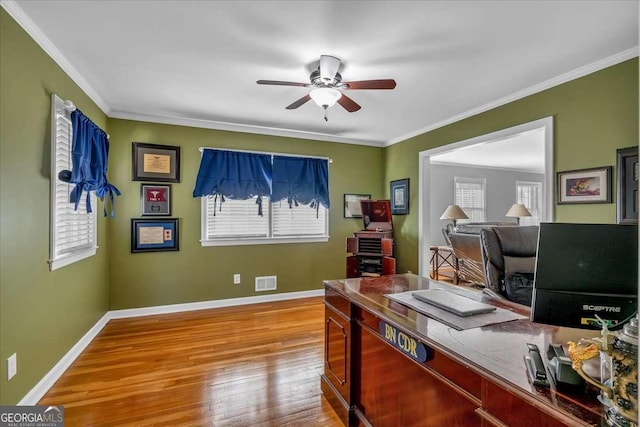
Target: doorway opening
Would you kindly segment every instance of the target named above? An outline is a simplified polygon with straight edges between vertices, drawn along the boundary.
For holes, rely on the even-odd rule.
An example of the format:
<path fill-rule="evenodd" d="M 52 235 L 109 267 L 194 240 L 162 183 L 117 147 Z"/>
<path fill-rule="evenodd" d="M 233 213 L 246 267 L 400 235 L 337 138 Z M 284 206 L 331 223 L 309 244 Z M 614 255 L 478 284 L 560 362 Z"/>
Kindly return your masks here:
<path fill-rule="evenodd" d="M 433 175 L 443 166 L 451 166 L 463 171 L 472 167 L 477 176 L 483 170 L 520 171 L 539 173 L 542 178 L 541 187 L 541 205 L 538 212 L 539 222 L 553 222 L 553 116 L 541 119 L 465 140 L 419 152 L 419 192 L 420 196 L 419 211 L 419 275 L 428 277 L 430 266 L 430 246 L 442 244 L 442 230 L 446 221 L 438 219 L 448 204 L 455 204 L 455 193 L 453 181 L 442 180 Z M 485 221 L 505 220 L 504 204 L 510 206 L 517 201 L 515 184 L 512 192 L 502 192 L 502 201 L 497 204 L 493 198 L 486 200 L 487 209 Z M 443 200 L 447 197 L 447 203 L 443 206 Z M 455 172 L 461 175 L 465 172 Z"/>

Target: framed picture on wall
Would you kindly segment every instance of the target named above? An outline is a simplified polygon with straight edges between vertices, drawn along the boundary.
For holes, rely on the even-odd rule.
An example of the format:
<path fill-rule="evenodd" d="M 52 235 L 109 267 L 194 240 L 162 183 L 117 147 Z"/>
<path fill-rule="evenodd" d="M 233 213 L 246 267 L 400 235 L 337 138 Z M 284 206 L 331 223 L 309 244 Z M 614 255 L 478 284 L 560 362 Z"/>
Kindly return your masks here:
<path fill-rule="evenodd" d="M 175 182 L 180 182 L 180 146 L 174 146 L 132 142 L 132 164 L 133 168 L 132 175 L 132 181 L 138 181 Z"/>
<path fill-rule="evenodd" d="M 162 185 L 158 184 L 141 184 L 141 216 L 171 216 L 171 184 L 166 184 Z"/>
<path fill-rule="evenodd" d="M 638 147 L 632 147 L 617 149 L 617 161 L 616 165 L 617 173 L 617 223 L 622 224 L 638 224 L 638 208 L 639 204 L 638 195 L 638 187 L 640 170 L 639 169 L 639 158 Z"/>
<path fill-rule="evenodd" d="M 392 213 L 394 215 L 405 215 L 409 214 L 409 179 L 407 178 L 405 179 L 396 180 L 390 182 L 390 197 Z"/>
<path fill-rule="evenodd" d="M 179 225 L 178 218 L 165 218 L 139 219 L 133 218 L 131 221 L 131 253 L 150 252 L 179 251 Z"/>
<path fill-rule="evenodd" d="M 362 218 L 362 211 L 360 201 L 365 200 L 371 199 L 371 194 L 344 194 L 344 218 Z"/>
<path fill-rule="evenodd" d="M 574 204 L 597 203 L 611 203 L 612 199 L 611 193 L 612 183 L 612 166 L 605 166 L 603 167 L 566 171 L 557 173 L 557 204 Z"/>

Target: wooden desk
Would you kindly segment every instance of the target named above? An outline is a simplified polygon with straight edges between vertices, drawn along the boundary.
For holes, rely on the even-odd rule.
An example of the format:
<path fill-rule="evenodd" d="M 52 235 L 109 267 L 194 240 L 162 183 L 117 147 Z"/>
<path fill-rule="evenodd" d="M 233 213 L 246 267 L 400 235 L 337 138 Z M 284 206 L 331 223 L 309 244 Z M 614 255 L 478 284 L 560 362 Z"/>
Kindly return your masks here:
<path fill-rule="evenodd" d="M 321 383 L 323 393 L 347 426 L 510 426 L 598 426 L 603 421 L 601 404 L 597 400 L 595 391 L 566 395 L 556 391 L 531 386 L 522 359 L 527 353 L 526 342 L 534 343 L 544 352 L 549 344 L 598 336 L 597 332 L 535 324 L 523 319 L 485 327 L 459 331 L 386 298 L 384 294 L 429 288 L 432 283 L 428 279 L 409 274 L 369 278 L 359 278 L 325 281 L 325 365 Z M 382 333 L 387 326 L 425 346 L 430 356 L 422 362 L 416 360 L 387 341 Z M 502 300 L 495 300 L 477 292 L 455 288 L 459 292 L 466 292 L 478 299 L 528 316 L 528 308 Z M 438 287 L 448 286 L 439 281 Z"/>

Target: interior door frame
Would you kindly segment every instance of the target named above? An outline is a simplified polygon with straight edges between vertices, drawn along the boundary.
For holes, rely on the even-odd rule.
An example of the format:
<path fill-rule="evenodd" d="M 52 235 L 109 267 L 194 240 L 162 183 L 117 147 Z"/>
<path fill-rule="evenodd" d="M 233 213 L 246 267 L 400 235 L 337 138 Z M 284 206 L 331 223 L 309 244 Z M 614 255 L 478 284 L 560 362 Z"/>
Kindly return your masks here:
<path fill-rule="evenodd" d="M 440 230 L 429 230 L 429 223 L 430 201 L 429 195 L 430 181 L 430 157 L 434 155 L 465 147 L 482 143 L 487 143 L 515 136 L 521 133 L 537 129 L 544 129 L 545 169 L 543 187 L 545 206 L 542 213 L 541 222 L 552 222 L 554 213 L 554 197 L 553 190 L 554 186 L 553 139 L 553 116 L 544 118 L 507 128 L 494 132 L 419 152 L 419 193 L 420 197 L 419 210 L 419 275 L 424 277 L 428 274 L 429 268 L 430 253 L 429 248 L 430 236 L 440 232 Z"/>

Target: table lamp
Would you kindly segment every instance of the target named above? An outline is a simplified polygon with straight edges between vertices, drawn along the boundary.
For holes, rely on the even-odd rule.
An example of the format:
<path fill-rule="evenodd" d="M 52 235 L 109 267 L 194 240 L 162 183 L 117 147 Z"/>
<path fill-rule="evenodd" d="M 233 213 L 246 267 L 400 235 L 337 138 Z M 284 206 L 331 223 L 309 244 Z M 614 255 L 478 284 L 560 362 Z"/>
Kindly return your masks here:
<path fill-rule="evenodd" d="M 513 204 L 506 214 L 504 215 L 507 217 L 515 217 L 517 225 L 519 226 L 520 218 L 523 217 L 528 217 L 532 216 L 528 209 L 522 204 Z"/>
<path fill-rule="evenodd" d="M 457 219 L 468 219 L 468 217 L 461 208 L 457 205 L 449 205 L 440 218 L 442 220 L 448 219 L 453 220 L 453 225 L 455 228 Z"/>

